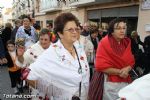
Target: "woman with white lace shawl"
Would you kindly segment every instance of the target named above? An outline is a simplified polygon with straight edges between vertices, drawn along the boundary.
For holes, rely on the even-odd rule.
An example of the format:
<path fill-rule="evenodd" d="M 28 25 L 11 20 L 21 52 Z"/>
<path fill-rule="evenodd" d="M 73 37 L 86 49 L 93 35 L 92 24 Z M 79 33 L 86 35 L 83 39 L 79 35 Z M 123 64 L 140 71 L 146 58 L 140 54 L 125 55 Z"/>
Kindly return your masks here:
<path fill-rule="evenodd" d="M 85 52 L 84 53 L 83 47 L 79 45 L 78 41 L 77 41 L 80 29 L 78 27 L 79 23 L 78 20 L 73 14 L 69 13 L 63 13 L 56 17 L 54 24 L 56 26 L 54 27 L 55 31 L 59 36 L 59 40 L 54 44 L 53 44 L 32 64 L 29 67 L 31 70 L 27 78 L 29 80 L 36 80 L 40 83 L 38 84 L 43 84 L 43 87 L 39 87 L 39 90 L 43 90 L 48 98 L 51 100 L 72 100 L 72 97 L 78 96 L 81 100 L 87 100 L 87 95 L 89 83 L 89 68 Z"/>
<path fill-rule="evenodd" d="M 49 49 L 49 47 L 51 43 L 51 35 L 49 30 L 47 29 L 42 29 L 40 32 L 39 37 L 39 41 L 35 44 L 33 45 L 24 52 L 21 52 L 22 53 L 21 56 L 18 57 L 18 60 L 16 60 L 16 64 L 21 67 L 23 68 L 27 67 L 34 62 L 35 62 L 39 55 L 41 55 L 48 47 Z M 32 88 L 29 89 L 31 89 L 31 93 L 32 95 L 39 94 L 39 93 L 36 89 Z M 32 98 L 32 100 L 37 100 L 36 98 Z M 20 52 L 20 51 L 19 49 L 18 52 Z M 23 59 L 23 61 L 20 60 Z"/>

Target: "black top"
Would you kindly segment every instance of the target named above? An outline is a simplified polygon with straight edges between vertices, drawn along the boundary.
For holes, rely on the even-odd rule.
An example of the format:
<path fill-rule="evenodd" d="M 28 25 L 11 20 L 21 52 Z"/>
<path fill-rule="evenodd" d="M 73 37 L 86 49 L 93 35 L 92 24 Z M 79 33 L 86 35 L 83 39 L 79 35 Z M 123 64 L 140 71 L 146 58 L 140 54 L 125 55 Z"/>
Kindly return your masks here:
<path fill-rule="evenodd" d="M 5 56 L 5 54 L 3 42 L 0 36 L 0 58 L 4 58 Z"/>
<path fill-rule="evenodd" d="M 145 36 L 144 43 L 144 50 L 145 54 L 146 54 L 150 56 L 150 35 L 146 37 Z"/>
<path fill-rule="evenodd" d="M 7 65 L 6 63 L 7 67 L 9 67 L 9 68 L 14 66 L 13 60 L 12 59 L 9 53 L 10 52 L 6 52 L 6 56 L 5 56 L 7 60 Z"/>
<path fill-rule="evenodd" d="M 132 38 L 131 39 L 131 45 L 132 53 L 134 54 L 138 53 L 139 49 L 139 44 L 143 46 L 144 43 L 141 41 L 139 36 L 138 35 L 136 39 Z"/>

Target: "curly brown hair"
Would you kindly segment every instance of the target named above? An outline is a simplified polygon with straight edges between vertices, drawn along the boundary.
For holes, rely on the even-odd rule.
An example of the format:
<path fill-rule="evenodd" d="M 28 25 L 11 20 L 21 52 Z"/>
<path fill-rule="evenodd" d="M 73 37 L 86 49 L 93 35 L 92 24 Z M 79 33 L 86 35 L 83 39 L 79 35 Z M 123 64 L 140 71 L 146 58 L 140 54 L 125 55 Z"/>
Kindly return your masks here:
<path fill-rule="evenodd" d="M 67 12 L 69 13 L 63 13 L 56 17 L 55 21 L 54 22 L 54 31 L 56 35 L 59 31 L 62 35 L 63 34 L 63 30 L 67 22 L 72 21 L 74 21 L 78 27 L 79 25 L 79 20 L 74 16 L 76 15 L 72 15 L 74 14 Z"/>

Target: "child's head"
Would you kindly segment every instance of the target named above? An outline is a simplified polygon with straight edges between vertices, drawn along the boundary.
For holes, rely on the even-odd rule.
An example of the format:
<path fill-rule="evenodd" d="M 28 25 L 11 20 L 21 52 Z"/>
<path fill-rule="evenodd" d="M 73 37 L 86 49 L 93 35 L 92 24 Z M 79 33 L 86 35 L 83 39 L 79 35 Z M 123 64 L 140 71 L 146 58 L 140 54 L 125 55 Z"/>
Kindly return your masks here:
<path fill-rule="evenodd" d="M 8 40 L 7 43 L 7 47 L 8 51 L 14 51 L 15 49 L 15 44 L 12 40 Z"/>

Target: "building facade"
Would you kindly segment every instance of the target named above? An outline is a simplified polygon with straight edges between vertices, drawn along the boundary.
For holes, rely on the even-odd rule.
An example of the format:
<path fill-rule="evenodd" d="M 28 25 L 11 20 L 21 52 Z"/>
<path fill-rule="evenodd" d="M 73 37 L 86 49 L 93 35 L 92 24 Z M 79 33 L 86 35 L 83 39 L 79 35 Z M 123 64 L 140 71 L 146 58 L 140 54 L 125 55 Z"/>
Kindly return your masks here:
<path fill-rule="evenodd" d="M 62 12 L 70 10 L 68 4 L 70 2 L 63 0 L 65 1 L 61 0 L 60 1 L 58 0 L 36 0 L 35 5 L 35 19 L 38 24 L 40 24 L 41 27 L 46 27 L 47 22 L 48 23 L 52 23 L 53 25 L 53 22 L 56 16 Z"/>
<path fill-rule="evenodd" d="M 132 31 L 137 29 L 138 16 L 139 10 L 139 1 L 137 0 L 87 0 L 90 1 L 85 4 L 85 3 L 82 2 L 85 0 L 81 0 L 75 1 L 70 4 L 72 6 L 76 6 L 78 7 L 78 11 L 84 11 L 84 13 L 82 13 L 84 17 L 79 19 L 83 19 L 82 22 L 88 21 L 88 20 L 93 22 L 97 23 L 97 24 L 101 29 L 106 30 L 108 28 L 108 24 L 111 20 L 115 18 L 120 17 L 127 19 L 127 24 L 128 28 L 127 30 L 127 34 L 130 34 Z"/>
<path fill-rule="evenodd" d="M 144 40 L 144 38 L 148 35 L 150 35 L 150 0 L 141 0 L 140 3 L 139 8 L 139 12 L 138 23 L 137 30 L 139 33 L 142 40 L 143 42 Z"/>
<path fill-rule="evenodd" d="M 127 30 L 127 34 L 130 34 L 133 30 L 137 30 L 142 39 L 142 41 L 149 31 L 144 28 L 149 28 L 149 22 L 150 15 L 149 17 L 150 10 L 148 9 L 145 10 L 141 9 L 141 6 L 143 6 L 143 1 L 144 3 L 144 7 L 149 7 L 148 3 L 147 2 L 145 3 L 145 1 L 149 1 L 150 0 L 15 0 L 13 1 L 18 1 L 18 3 L 15 4 L 20 6 L 15 6 L 20 8 L 16 8 L 16 16 L 19 16 L 19 14 L 30 14 L 30 16 L 35 17 L 36 22 L 42 27 L 46 27 L 47 22 L 48 23 L 52 23 L 53 24 L 55 17 L 61 13 L 62 12 L 71 12 L 77 16 L 81 24 L 83 24 L 87 21 L 89 21 L 92 23 L 96 23 L 99 27 L 100 28 L 104 30 L 107 29 L 108 25 L 108 24 L 111 20 L 115 18 L 120 17 L 127 19 L 127 26 L 128 26 Z M 19 3 L 19 1 L 21 1 L 21 3 Z M 22 2 L 23 3 L 22 6 L 21 5 Z M 23 10 L 23 11 L 21 10 L 22 8 Z"/>
<path fill-rule="evenodd" d="M 98 26 L 103 29 L 107 29 L 108 23 L 113 19 L 117 17 L 122 17 L 127 19 L 128 23 L 128 34 L 130 34 L 132 30 L 137 30 L 137 26 L 139 9 L 139 0 L 36 0 L 35 10 L 35 18 L 38 23 L 42 26 L 45 27 L 47 23 L 53 23 L 54 20 L 57 15 L 62 12 L 71 12 L 77 16 L 80 21 L 81 24 L 83 24 L 87 21 L 91 21 L 92 22 L 97 23 Z"/>
<path fill-rule="evenodd" d="M 36 0 L 13 0 L 13 1 L 12 5 L 13 3 L 12 8 L 12 16 L 14 20 L 18 18 L 23 15 L 28 15 L 32 17 L 35 17 L 33 16 L 34 12 L 34 1 Z"/>

